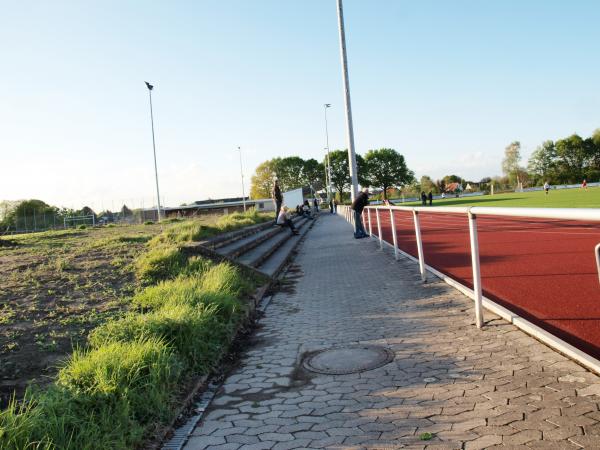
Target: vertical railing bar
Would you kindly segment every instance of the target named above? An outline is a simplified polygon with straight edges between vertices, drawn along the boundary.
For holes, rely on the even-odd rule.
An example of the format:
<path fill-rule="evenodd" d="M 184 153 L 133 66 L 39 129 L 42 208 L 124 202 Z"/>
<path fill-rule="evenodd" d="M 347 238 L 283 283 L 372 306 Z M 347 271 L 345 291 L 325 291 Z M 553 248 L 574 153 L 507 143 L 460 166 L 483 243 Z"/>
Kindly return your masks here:
<path fill-rule="evenodd" d="M 422 281 L 425 282 L 427 279 L 424 257 L 422 241 L 418 211 L 413 210 L 413 215 L 415 230 L 415 234 L 417 245 L 420 273 Z"/>
<path fill-rule="evenodd" d="M 390 215 L 390 220 L 392 231 L 394 250 L 394 256 L 397 261 L 399 258 L 398 250 L 397 237 L 397 233 L 395 224 L 395 220 L 393 211 L 390 207 L 389 209 Z"/>
<path fill-rule="evenodd" d="M 369 207 L 368 212 L 368 222 L 369 232 L 369 236 L 372 237 L 372 225 L 370 211 L 371 210 Z"/>
<path fill-rule="evenodd" d="M 378 230 L 378 234 L 380 249 L 383 249 L 383 243 L 381 230 L 381 226 L 379 209 L 377 206 L 375 209 L 376 213 L 377 225 Z"/>
<path fill-rule="evenodd" d="M 597 268 L 599 279 L 600 282 L 600 244 L 597 244 L 595 248 L 595 254 L 596 258 Z"/>
<path fill-rule="evenodd" d="M 469 221 L 470 240 L 473 278 L 473 289 L 475 305 L 475 318 L 476 326 L 480 329 L 483 325 L 482 298 L 481 276 L 480 269 L 480 262 L 477 229 L 476 216 L 469 211 L 468 215 Z"/>

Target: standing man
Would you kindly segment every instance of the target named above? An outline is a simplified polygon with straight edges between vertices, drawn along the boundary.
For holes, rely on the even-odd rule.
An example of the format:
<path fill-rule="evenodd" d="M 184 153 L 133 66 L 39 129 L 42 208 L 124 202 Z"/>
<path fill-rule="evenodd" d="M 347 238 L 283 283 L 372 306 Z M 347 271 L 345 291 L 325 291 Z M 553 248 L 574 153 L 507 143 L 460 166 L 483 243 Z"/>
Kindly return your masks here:
<path fill-rule="evenodd" d="M 546 181 L 544 184 L 543 188 L 545 192 L 546 195 L 548 195 L 550 187 L 549 183 Z"/>
<path fill-rule="evenodd" d="M 355 226 L 354 237 L 357 239 L 364 238 L 368 236 L 366 232 L 362 223 L 362 214 L 364 207 L 368 205 L 369 199 L 368 201 L 369 192 L 368 188 L 363 188 L 362 192 L 359 193 L 352 204 L 351 208 L 354 212 L 355 216 Z"/>
<path fill-rule="evenodd" d="M 428 198 L 429 206 L 432 206 L 433 195 L 431 190 L 428 194 Z"/>
<path fill-rule="evenodd" d="M 283 199 L 281 191 L 278 182 L 278 181 L 277 177 L 274 181 L 274 186 L 272 192 L 272 197 L 275 204 L 276 211 L 275 218 L 275 224 L 277 224 L 278 217 L 281 209 Z"/>

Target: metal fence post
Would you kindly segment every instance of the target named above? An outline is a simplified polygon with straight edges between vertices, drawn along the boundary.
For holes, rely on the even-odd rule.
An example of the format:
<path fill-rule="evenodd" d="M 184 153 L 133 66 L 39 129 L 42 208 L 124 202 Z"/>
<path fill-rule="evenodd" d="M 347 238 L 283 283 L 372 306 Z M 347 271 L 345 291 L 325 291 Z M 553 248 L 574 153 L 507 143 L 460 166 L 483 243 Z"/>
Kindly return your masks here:
<path fill-rule="evenodd" d="M 370 208 L 367 209 L 368 213 L 368 223 L 369 233 L 369 237 L 372 237 L 372 225 L 370 212 Z"/>
<path fill-rule="evenodd" d="M 397 233 L 395 225 L 395 220 L 394 216 L 393 211 L 390 206 L 389 210 L 390 214 L 390 220 L 392 231 L 393 242 L 394 248 L 394 255 L 396 260 L 398 260 L 398 252 L 397 237 Z"/>
<path fill-rule="evenodd" d="M 473 280 L 473 287 L 475 306 L 475 316 L 476 326 L 480 329 L 483 325 L 482 298 L 481 276 L 480 271 L 480 263 L 477 230 L 476 215 L 468 211 L 471 252 Z"/>
<path fill-rule="evenodd" d="M 425 266 L 423 249 L 421 233 L 420 226 L 420 222 L 417 210 L 413 210 L 413 215 L 415 230 L 415 234 L 417 245 L 420 272 L 422 281 L 425 282 L 427 278 Z"/>
<path fill-rule="evenodd" d="M 381 225 L 379 209 L 377 206 L 375 209 L 376 213 L 376 217 L 377 223 L 378 234 L 380 249 L 383 249 L 383 243 L 381 229 Z"/>
<path fill-rule="evenodd" d="M 597 244 L 595 248 L 595 253 L 597 268 L 598 273 L 599 277 L 599 282 L 600 280 L 600 244 Z"/>

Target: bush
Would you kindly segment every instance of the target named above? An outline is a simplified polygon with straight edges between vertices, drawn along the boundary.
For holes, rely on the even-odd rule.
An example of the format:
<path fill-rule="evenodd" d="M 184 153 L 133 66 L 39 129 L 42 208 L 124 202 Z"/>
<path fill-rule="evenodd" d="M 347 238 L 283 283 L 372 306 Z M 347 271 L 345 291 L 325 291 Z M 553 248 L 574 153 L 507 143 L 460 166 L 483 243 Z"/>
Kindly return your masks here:
<path fill-rule="evenodd" d="M 153 312 L 145 314 L 133 313 L 122 319 L 108 322 L 94 330 L 90 336 L 90 345 L 101 348 L 107 342 L 126 342 L 149 337 L 164 340 L 188 365 L 195 373 L 206 374 L 215 366 L 232 336 L 235 329 L 235 322 L 224 320 L 219 314 L 219 307 L 215 305 L 207 305 L 169 304 Z"/>
<path fill-rule="evenodd" d="M 146 221 L 145 220 L 144 225 L 152 225 L 155 223 L 152 221 Z"/>
<path fill-rule="evenodd" d="M 80 225 L 76 228 L 82 230 L 87 229 L 87 226 L 83 224 Z"/>
<path fill-rule="evenodd" d="M 135 264 L 136 274 L 140 282 L 145 285 L 156 283 L 163 280 L 174 278 L 183 270 L 186 265 L 186 257 L 181 252 L 179 248 L 175 246 L 159 246 L 151 249 L 147 252 L 138 257 Z"/>

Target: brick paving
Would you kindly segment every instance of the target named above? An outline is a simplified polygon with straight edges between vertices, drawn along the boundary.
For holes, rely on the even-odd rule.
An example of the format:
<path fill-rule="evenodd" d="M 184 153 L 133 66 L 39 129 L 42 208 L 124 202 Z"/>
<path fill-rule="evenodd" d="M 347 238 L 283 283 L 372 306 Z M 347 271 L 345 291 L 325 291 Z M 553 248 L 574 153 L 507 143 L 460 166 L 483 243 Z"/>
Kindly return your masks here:
<path fill-rule="evenodd" d="M 309 448 L 353 449 L 485 449 L 489 448 L 600 449 L 600 378 L 486 311 L 486 327 L 479 331 L 473 324 L 472 301 L 436 278 L 423 285 L 419 281 L 418 266 L 407 260 L 395 261 L 387 251 L 379 251 L 376 243 L 367 239 L 354 240 L 350 226 L 339 217 L 321 217 L 300 249 L 290 276 L 296 284 L 274 296 L 255 336 L 253 346 L 246 351 L 237 370 L 228 377 L 184 449 L 282 449 Z M 305 371 L 299 363 L 307 352 L 347 344 L 365 343 L 385 346 L 395 353 L 394 362 L 374 370 L 352 375 L 321 375 Z"/>

